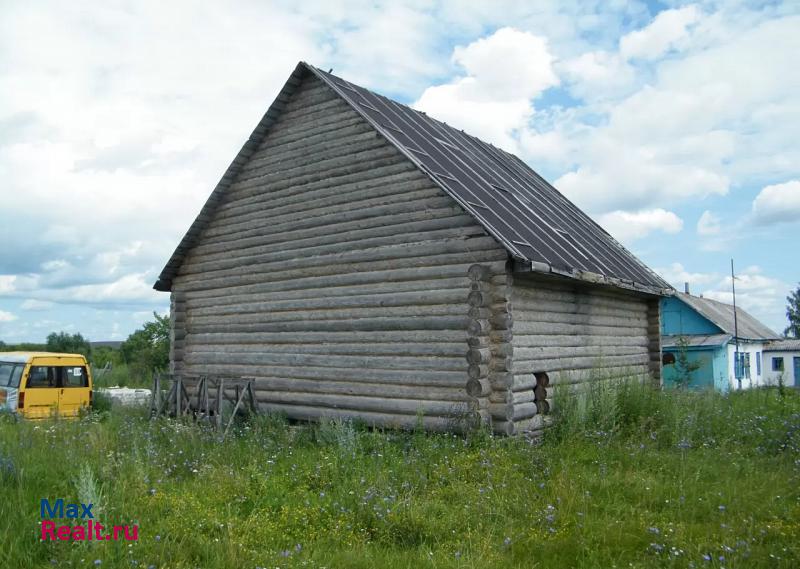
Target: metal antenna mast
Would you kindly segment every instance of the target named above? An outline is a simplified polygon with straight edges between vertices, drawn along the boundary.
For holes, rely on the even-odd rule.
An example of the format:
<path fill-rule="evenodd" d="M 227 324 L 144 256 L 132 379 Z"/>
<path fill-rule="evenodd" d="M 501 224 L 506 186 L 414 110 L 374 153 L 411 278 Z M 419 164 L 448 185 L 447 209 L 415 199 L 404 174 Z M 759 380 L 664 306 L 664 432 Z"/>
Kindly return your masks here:
<path fill-rule="evenodd" d="M 738 324 L 736 306 L 735 279 L 734 266 L 734 262 L 731 257 L 731 271 L 732 287 L 733 301 L 734 323 L 735 356 L 735 361 L 734 368 L 739 390 L 742 388 L 742 380 L 741 376 L 743 372 L 743 360 L 740 367 L 740 363 L 738 329 Z"/>

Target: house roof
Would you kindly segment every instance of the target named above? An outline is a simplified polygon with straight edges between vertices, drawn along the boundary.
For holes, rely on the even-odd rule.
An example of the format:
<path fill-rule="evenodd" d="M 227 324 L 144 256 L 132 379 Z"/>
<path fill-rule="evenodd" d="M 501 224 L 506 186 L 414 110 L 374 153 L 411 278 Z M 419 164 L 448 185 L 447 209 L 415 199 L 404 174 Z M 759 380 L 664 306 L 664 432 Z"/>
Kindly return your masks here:
<path fill-rule="evenodd" d="M 717 326 L 726 334 L 735 335 L 738 328 L 738 338 L 754 340 L 775 339 L 780 336 L 738 306 L 736 309 L 736 327 L 734 323 L 734 313 L 733 306 L 728 304 L 707 298 L 703 298 L 684 293 L 676 292 L 675 295 L 701 315 Z"/>
<path fill-rule="evenodd" d="M 686 343 L 686 347 L 718 347 L 726 344 L 734 337 L 730 334 L 718 334 L 714 335 L 670 335 L 662 337 L 662 349 L 676 348 L 680 347 L 680 339 L 683 338 Z"/>
<path fill-rule="evenodd" d="M 781 340 L 777 340 L 769 342 L 764 348 L 764 352 L 771 351 L 800 351 L 800 339 L 785 339 Z"/>
<path fill-rule="evenodd" d="M 261 142 L 304 77 L 311 74 L 324 82 L 434 182 L 453 198 L 505 247 L 520 269 L 561 275 L 656 294 L 671 294 L 671 287 L 552 186 L 517 157 L 415 110 L 302 62 L 297 66 L 278 96 L 222 178 L 165 267 L 153 288 L 168 291 L 186 253 L 195 243 L 225 191 Z"/>

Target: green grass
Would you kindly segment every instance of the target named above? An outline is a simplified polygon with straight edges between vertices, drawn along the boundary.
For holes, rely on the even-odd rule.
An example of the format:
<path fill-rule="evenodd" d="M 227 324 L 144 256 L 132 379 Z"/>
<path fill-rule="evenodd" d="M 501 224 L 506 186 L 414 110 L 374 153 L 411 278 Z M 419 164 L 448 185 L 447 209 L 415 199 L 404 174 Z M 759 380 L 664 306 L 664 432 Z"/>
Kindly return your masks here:
<path fill-rule="evenodd" d="M 616 391 L 594 390 L 573 406 L 562 402 L 562 419 L 540 446 L 519 438 L 494 438 L 483 432 L 462 436 L 372 431 L 344 422 L 289 427 L 280 417 L 266 416 L 241 425 L 233 436 L 221 443 L 214 432 L 168 420 L 151 421 L 133 411 L 93 414 L 77 422 L 16 422 L 7 417 L 0 421 L 0 567 L 96 567 L 216 567 L 546 567 L 706 567 L 711 568 L 798 567 L 800 550 L 800 395 L 770 389 L 722 396 L 709 393 L 657 392 L 633 384 Z M 75 500 L 92 495 L 104 523 L 139 525 L 139 542 L 39 542 L 38 534 L 40 498 Z"/>

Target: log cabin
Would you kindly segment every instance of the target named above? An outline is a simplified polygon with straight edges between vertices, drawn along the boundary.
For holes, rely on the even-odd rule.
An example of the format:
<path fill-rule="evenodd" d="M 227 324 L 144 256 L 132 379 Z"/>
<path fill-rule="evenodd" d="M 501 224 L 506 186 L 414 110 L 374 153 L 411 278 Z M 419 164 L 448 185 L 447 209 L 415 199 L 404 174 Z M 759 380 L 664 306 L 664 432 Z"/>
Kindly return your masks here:
<path fill-rule="evenodd" d="M 661 382 L 660 298 L 671 293 L 671 287 L 517 157 L 424 114 L 301 62 L 229 167 L 163 269 L 153 288 L 171 293 L 171 372 L 186 379 L 219 375 L 253 378 L 259 408 L 300 420 L 349 416 L 377 426 L 450 430 L 470 421 L 481 421 L 497 433 L 512 434 L 542 428 L 559 383 L 575 387 L 608 378 L 635 376 Z"/>

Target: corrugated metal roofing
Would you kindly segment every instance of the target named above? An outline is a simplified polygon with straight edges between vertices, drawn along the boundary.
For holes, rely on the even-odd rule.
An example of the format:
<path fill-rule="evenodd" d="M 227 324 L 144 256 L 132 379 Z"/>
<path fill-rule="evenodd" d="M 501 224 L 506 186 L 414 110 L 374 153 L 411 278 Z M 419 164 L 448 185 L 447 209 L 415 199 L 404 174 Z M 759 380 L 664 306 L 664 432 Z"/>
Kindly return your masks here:
<path fill-rule="evenodd" d="M 734 337 L 729 334 L 719 334 L 715 335 L 675 335 L 662 337 L 662 349 L 676 348 L 680 346 L 680 339 L 683 338 L 685 340 L 687 347 L 718 347 L 726 344 Z"/>
<path fill-rule="evenodd" d="M 305 73 L 309 72 L 320 78 L 388 140 L 451 196 L 506 248 L 522 270 L 551 273 L 658 294 L 672 294 L 671 286 L 648 268 L 597 224 L 517 157 L 408 107 L 304 63 L 300 62 L 279 96 L 233 163 L 162 273 L 155 286 L 156 290 L 168 290 L 186 251 L 207 222 L 224 188 L 230 185 L 239 168 L 250 156 Z"/>
<path fill-rule="evenodd" d="M 765 346 L 763 351 L 800 351 L 800 339 L 786 339 L 784 340 L 779 340 L 770 342 Z"/>
<path fill-rule="evenodd" d="M 685 293 L 676 292 L 676 296 L 706 318 L 716 325 L 727 334 L 735 334 L 733 306 L 715 300 L 693 296 Z M 780 336 L 738 306 L 736 310 L 738 331 L 738 337 L 744 339 L 758 340 L 779 338 Z"/>

